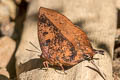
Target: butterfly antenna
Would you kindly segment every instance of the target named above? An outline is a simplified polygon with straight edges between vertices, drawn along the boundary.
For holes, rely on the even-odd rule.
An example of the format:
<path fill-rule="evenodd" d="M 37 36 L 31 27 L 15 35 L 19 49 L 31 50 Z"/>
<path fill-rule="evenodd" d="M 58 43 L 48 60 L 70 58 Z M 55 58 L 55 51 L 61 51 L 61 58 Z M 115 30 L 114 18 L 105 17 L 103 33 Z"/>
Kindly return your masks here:
<path fill-rule="evenodd" d="M 28 49 L 25 50 L 32 52 L 40 53 L 40 52 Z"/>
<path fill-rule="evenodd" d="M 102 76 L 102 74 L 99 68 L 98 68 L 98 66 L 94 63 L 94 61 L 92 60 L 90 61 L 96 68 L 98 71 L 97 72 L 100 74 L 101 77 L 103 78 L 104 80 L 107 80 L 105 78 L 107 76 L 105 75 L 104 72 Z M 103 75 L 104 75 L 104 76 Z M 104 77 L 105 76 L 105 77 Z"/>
<path fill-rule="evenodd" d="M 41 50 L 37 47 L 31 42 L 28 42 L 39 51 Z"/>

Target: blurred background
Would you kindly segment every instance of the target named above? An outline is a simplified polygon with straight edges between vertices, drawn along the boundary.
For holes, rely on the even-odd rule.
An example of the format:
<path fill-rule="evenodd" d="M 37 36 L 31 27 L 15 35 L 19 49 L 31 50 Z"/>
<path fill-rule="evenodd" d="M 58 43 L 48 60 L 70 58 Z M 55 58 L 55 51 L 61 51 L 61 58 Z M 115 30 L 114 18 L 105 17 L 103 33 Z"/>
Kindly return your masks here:
<path fill-rule="evenodd" d="M 16 80 L 16 69 L 15 64 L 16 60 L 15 58 L 15 54 L 20 42 L 22 33 L 23 32 L 24 22 L 26 18 L 26 14 L 28 9 L 28 5 L 30 4 L 30 0 L 0 0 L 0 80 L 6 80 L 10 79 L 12 80 Z M 117 11 L 117 30 L 116 34 L 114 50 L 113 65 L 113 76 L 115 77 L 117 77 L 115 76 L 120 77 L 120 11 L 118 8 Z"/>

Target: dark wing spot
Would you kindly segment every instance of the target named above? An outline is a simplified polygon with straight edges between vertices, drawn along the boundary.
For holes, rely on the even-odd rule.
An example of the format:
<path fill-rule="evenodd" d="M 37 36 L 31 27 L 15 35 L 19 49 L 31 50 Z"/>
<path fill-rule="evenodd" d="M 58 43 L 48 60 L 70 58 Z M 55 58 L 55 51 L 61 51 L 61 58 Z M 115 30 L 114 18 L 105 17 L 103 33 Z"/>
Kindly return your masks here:
<path fill-rule="evenodd" d="M 74 51 L 75 50 L 73 46 L 71 49 L 70 47 L 70 51 Z"/>
<path fill-rule="evenodd" d="M 43 46 L 48 46 L 50 42 L 50 39 L 47 40 L 43 43 L 39 43 Z"/>
<path fill-rule="evenodd" d="M 46 20 L 45 15 L 41 15 L 40 20 L 41 23 L 46 23 L 46 22 L 47 18 Z"/>
<path fill-rule="evenodd" d="M 47 25 L 49 26 L 53 25 L 49 22 L 47 22 Z"/>
<path fill-rule="evenodd" d="M 49 39 L 45 41 L 47 42 L 45 43 L 50 43 L 50 39 Z"/>
<path fill-rule="evenodd" d="M 74 47 L 71 47 L 70 50 L 72 55 L 70 57 L 70 61 L 74 60 L 74 59 L 77 54 L 77 52 Z"/>
<path fill-rule="evenodd" d="M 66 59 L 66 57 L 62 57 L 62 58 L 64 61 L 69 62 L 70 60 L 71 59 Z"/>
<path fill-rule="evenodd" d="M 59 57 L 57 56 L 56 57 L 56 58 L 59 62 Z"/>
<path fill-rule="evenodd" d="M 55 27 L 53 27 L 53 30 L 57 32 L 58 32 L 58 29 Z"/>
<path fill-rule="evenodd" d="M 74 54 L 73 53 L 70 57 L 70 61 L 74 60 L 74 59 L 76 55 Z"/>
<path fill-rule="evenodd" d="M 46 43 L 40 43 L 41 46 L 48 46 L 48 43 L 44 42 Z"/>
<path fill-rule="evenodd" d="M 44 36 L 48 34 L 48 32 L 44 32 L 43 35 Z"/>

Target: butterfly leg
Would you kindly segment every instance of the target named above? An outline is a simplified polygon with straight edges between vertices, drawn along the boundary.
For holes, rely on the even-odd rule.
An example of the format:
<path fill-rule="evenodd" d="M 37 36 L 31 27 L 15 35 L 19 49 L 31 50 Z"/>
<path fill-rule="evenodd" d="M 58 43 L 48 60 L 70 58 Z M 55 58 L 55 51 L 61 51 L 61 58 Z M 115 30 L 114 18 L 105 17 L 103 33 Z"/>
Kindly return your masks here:
<path fill-rule="evenodd" d="M 99 73 L 101 77 L 105 80 L 107 79 L 105 79 L 106 77 L 105 73 L 101 72 L 99 67 L 97 66 L 93 60 L 89 61 L 95 66 L 98 73 L 98 75 Z"/>
<path fill-rule="evenodd" d="M 43 64 L 45 68 L 47 68 L 48 71 L 49 65 L 48 66 L 49 62 L 48 61 L 44 61 Z"/>
<path fill-rule="evenodd" d="M 62 70 L 65 74 L 67 74 L 64 69 L 63 65 L 61 64 L 59 64 Z"/>

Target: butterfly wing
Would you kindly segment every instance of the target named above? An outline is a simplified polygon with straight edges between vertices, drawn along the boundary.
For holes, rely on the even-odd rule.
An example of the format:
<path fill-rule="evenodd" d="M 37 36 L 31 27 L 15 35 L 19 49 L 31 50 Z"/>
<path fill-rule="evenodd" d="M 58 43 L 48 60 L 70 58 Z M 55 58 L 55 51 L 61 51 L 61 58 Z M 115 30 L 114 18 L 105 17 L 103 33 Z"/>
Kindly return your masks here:
<path fill-rule="evenodd" d="M 73 25 L 71 21 L 61 14 L 53 10 L 45 8 L 40 8 L 39 14 L 38 31 L 38 37 L 40 45 L 42 51 L 42 55 L 41 56 L 46 60 L 50 62 L 51 64 L 56 65 L 60 63 L 63 65 L 68 66 L 74 65 L 78 63 L 83 60 L 83 54 L 91 54 L 89 55 L 93 56 L 93 51 L 90 43 L 88 39 L 86 34 L 79 28 L 74 25 Z"/>

